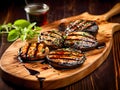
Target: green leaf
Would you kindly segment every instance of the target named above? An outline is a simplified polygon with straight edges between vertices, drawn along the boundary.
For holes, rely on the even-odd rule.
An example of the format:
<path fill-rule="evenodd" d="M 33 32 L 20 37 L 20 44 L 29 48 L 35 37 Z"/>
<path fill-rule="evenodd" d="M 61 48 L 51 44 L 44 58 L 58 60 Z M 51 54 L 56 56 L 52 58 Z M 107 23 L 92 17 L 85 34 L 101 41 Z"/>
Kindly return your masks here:
<path fill-rule="evenodd" d="M 37 26 L 35 26 L 34 29 L 36 31 L 40 31 L 41 29 L 41 27 Z"/>
<path fill-rule="evenodd" d="M 26 35 L 21 35 L 20 38 L 22 41 L 26 40 Z"/>
<path fill-rule="evenodd" d="M 19 38 L 19 31 L 14 29 L 12 30 L 8 33 L 7 41 L 8 40 L 10 42 L 14 41 Z"/>
<path fill-rule="evenodd" d="M 29 40 L 37 36 L 38 36 L 39 32 L 41 29 L 41 27 L 37 26 L 36 27 L 36 22 L 32 23 L 31 23 L 28 21 L 24 19 L 19 19 L 15 21 L 14 22 L 13 24 L 11 23 L 0 25 L 0 34 L 7 33 L 8 33 L 8 35 L 7 40 L 11 42 L 12 41 L 14 41 L 19 38 L 23 41 L 25 40 Z"/>
<path fill-rule="evenodd" d="M 36 22 L 29 24 L 28 29 L 32 29 L 36 24 Z"/>
<path fill-rule="evenodd" d="M 0 24 L 0 32 L 2 32 L 2 26 Z"/>
<path fill-rule="evenodd" d="M 24 19 L 19 19 L 13 22 L 15 23 L 12 25 L 18 26 L 24 28 L 29 26 L 30 24 L 30 22 Z"/>

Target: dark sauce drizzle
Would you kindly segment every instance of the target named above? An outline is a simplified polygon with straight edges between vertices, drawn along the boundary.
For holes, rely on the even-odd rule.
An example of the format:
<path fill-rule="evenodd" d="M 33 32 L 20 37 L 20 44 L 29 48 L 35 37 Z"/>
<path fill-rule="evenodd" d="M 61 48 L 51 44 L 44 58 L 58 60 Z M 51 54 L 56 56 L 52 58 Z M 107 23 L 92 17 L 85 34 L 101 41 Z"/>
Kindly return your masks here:
<path fill-rule="evenodd" d="M 44 77 L 39 77 L 36 75 L 37 80 L 38 79 L 40 86 L 40 90 L 43 90 L 43 83 L 45 79 Z"/>
<path fill-rule="evenodd" d="M 46 79 L 43 77 L 39 77 L 37 76 L 41 73 L 39 71 L 35 70 L 29 68 L 24 65 L 23 65 L 29 73 L 31 75 L 35 76 L 38 80 L 40 85 L 40 89 L 44 88 L 43 87 L 43 81 Z"/>
<path fill-rule="evenodd" d="M 39 74 L 40 74 L 40 72 L 36 70 L 31 69 L 27 67 L 24 65 L 23 65 L 27 70 L 28 71 L 30 75 L 35 75 L 35 76 Z"/>
<path fill-rule="evenodd" d="M 105 42 L 101 42 L 103 43 L 98 43 L 98 46 L 97 44 L 96 49 L 100 49 L 105 47 L 106 46 Z"/>

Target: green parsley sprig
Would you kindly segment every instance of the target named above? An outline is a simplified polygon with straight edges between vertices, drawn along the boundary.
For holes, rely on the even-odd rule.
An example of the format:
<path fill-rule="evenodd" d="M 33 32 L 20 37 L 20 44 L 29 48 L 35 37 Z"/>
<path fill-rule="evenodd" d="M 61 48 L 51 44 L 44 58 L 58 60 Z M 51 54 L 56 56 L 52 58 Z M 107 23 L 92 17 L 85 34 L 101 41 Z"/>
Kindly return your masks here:
<path fill-rule="evenodd" d="M 36 26 L 36 22 L 32 23 L 31 23 L 28 21 L 24 19 L 17 19 L 19 20 L 15 20 L 13 24 L 11 23 L 0 25 L 0 34 L 8 33 L 6 34 L 8 34 L 7 39 L 9 42 L 12 42 L 18 39 L 19 38 L 23 41 L 32 39 L 33 38 L 38 35 L 39 35 L 39 30 L 40 32 L 41 28 L 42 27 Z"/>

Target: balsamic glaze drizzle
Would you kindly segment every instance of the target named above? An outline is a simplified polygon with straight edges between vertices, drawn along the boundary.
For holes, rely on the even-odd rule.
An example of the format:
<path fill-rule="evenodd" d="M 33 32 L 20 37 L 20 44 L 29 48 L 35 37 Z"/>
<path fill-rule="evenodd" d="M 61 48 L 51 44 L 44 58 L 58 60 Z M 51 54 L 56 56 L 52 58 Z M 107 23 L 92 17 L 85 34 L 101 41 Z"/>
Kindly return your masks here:
<path fill-rule="evenodd" d="M 40 85 L 40 89 L 44 88 L 43 87 L 43 81 L 46 79 L 43 77 L 39 77 L 37 76 L 41 73 L 39 71 L 35 70 L 29 68 L 24 65 L 23 65 L 29 73 L 31 75 L 35 76 L 38 80 Z"/>
<path fill-rule="evenodd" d="M 106 45 L 103 41 L 102 43 L 98 43 L 98 46 L 97 44 L 96 49 L 100 49 L 105 47 Z"/>
<path fill-rule="evenodd" d="M 27 67 L 24 65 L 23 65 L 27 70 L 28 71 L 30 75 L 35 75 L 35 76 L 39 74 L 40 74 L 40 72 L 36 70 L 31 69 Z"/>
<path fill-rule="evenodd" d="M 36 74 L 36 77 L 39 81 L 40 86 L 40 90 L 43 89 L 43 81 L 46 79 L 43 77 L 38 77 Z"/>

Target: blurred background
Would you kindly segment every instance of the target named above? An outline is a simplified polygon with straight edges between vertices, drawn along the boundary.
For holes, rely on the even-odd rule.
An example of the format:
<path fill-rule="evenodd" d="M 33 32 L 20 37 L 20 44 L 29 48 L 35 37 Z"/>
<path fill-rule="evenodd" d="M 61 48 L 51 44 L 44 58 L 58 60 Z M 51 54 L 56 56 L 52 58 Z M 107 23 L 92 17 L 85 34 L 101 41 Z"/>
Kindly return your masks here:
<path fill-rule="evenodd" d="M 59 0 L 51 0 L 53 1 L 49 0 L 3 0 L 0 6 L 0 16 L 1 16 L 6 13 L 7 13 L 7 10 L 13 10 L 12 13 L 10 13 L 8 14 L 13 14 L 14 19 L 22 18 L 26 18 L 26 17 L 25 13 L 18 13 L 18 15 L 14 15 L 14 11 L 17 10 L 19 10 L 19 12 L 25 12 L 24 9 L 24 5 L 25 7 L 26 3 L 42 3 L 40 2 L 48 4 L 50 6 L 50 10 L 48 16 L 49 22 L 50 22 L 63 18 L 67 17 L 81 14 L 81 13 L 86 11 L 92 14 L 102 14 L 106 12 L 114 5 L 118 2 L 120 2 L 120 0 L 61 0 L 63 1 Z M 6 16 L 4 17 L 2 17 L 0 21 L 0 25 L 5 20 Z M 59 15 L 54 14 L 56 13 L 59 13 Z M 10 6 L 12 5 L 12 7 L 8 7 Z M 7 21 L 5 22 L 10 22 L 8 21 Z M 11 21 L 13 21 L 12 19 Z"/>

